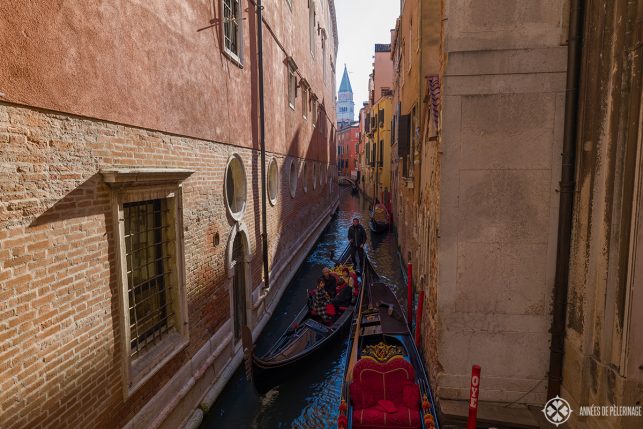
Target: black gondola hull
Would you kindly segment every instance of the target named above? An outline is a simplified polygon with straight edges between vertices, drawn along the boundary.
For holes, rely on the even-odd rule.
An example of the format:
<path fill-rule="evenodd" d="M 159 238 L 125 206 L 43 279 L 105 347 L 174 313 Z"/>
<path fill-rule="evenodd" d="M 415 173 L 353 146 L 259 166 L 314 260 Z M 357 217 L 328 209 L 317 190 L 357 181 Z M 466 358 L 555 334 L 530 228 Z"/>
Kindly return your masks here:
<path fill-rule="evenodd" d="M 295 371 L 308 361 L 310 357 L 329 345 L 334 343 L 349 327 L 354 315 L 354 305 L 349 306 L 334 322 L 331 326 L 327 326 L 311 318 L 308 313 L 308 307 L 304 305 L 289 327 L 275 343 L 272 349 L 262 356 L 252 355 L 253 380 L 258 391 L 265 392 L 286 379 L 291 377 Z M 347 263 L 350 257 L 348 246 L 340 258 L 338 264 Z"/>
<path fill-rule="evenodd" d="M 304 370 L 313 360 L 317 353 L 326 349 L 330 346 L 335 345 L 343 338 L 342 334 L 346 332 L 351 324 L 353 311 L 335 331 L 307 352 L 285 361 L 275 362 L 265 361 L 256 356 L 253 356 L 253 377 L 255 386 L 258 392 L 262 394 L 270 390 L 281 383 L 285 379 L 290 378 L 300 370 Z"/>
<path fill-rule="evenodd" d="M 363 293 L 356 309 L 358 316 L 352 326 L 346 354 L 346 369 L 344 383 L 342 389 L 342 398 L 345 402 L 346 410 L 341 410 L 341 417 L 346 423 L 345 428 L 353 428 L 352 418 L 354 409 L 350 397 L 350 384 L 352 380 L 352 369 L 361 358 L 362 353 L 367 353 L 368 348 L 374 345 L 385 344 L 399 346 L 393 354 L 382 357 L 383 363 L 393 356 L 401 355 L 415 369 L 415 381 L 420 391 L 421 398 L 427 398 L 418 403 L 417 414 L 419 418 L 418 427 L 425 429 L 440 429 L 438 415 L 428 377 L 421 355 L 415 345 L 413 336 L 409 329 L 404 313 L 393 291 L 385 284 L 380 282 L 379 277 L 367 259 L 363 277 Z M 430 404 L 425 409 L 425 403 Z M 361 306 L 362 312 L 358 311 Z M 383 428 L 388 427 L 384 424 Z"/>
<path fill-rule="evenodd" d="M 389 230 L 389 223 L 385 222 L 377 222 L 373 219 L 370 219 L 369 224 L 370 229 L 374 232 L 378 233 L 385 232 Z"/>

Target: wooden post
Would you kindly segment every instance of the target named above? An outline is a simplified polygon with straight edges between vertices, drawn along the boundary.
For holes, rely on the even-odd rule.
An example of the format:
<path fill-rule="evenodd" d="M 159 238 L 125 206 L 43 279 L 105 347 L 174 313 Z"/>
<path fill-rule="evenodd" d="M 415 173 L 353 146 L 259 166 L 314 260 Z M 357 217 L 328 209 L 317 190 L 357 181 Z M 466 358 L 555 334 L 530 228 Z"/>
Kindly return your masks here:
<path fill-rule="evenodd" d="M 420 349 L 421 330 L 423 310 L 424 296 L 424 291 L 422 290 L 419 292 L 418 305 L 416 313 L 415 334 L 415 343 L 417 348 Z"/>
<path fill-rule="evenodd" d="M 412 264 L 409 262 L 407 266 L 407 321 L 410 329 L 412 325 L 412 319 L 413 299 L 412 276 Z"/>

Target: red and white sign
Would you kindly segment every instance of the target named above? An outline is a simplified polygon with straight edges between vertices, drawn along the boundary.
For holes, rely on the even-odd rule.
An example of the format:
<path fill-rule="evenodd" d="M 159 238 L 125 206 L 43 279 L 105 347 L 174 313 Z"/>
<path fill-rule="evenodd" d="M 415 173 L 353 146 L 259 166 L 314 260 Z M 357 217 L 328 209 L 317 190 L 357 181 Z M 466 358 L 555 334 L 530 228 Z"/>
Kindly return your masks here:
<path fill-rule="evenodd" d="M 467 429 L 475 429 L 476 426 L 478 403 L 480 380 L 480 376 L 481 368 L 479 365 L 473 365 L 472 370 L 470 389 L 469 410 Z"/>

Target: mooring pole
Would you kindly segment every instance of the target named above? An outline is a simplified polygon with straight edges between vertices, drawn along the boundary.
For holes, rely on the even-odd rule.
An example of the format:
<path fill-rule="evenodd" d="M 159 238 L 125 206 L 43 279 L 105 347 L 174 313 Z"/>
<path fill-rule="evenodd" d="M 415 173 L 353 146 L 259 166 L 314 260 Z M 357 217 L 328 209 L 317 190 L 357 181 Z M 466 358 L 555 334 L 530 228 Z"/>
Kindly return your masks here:
<path fill-rule="evenodd" d="M 480 377 L 481 367 L 478 365 L 472 365 L 472 371 L 470 387 L 469 412 L 468 416 L 467 429 L 476 429 L 477 417 L 478 401 L 480 381 Z"/>
<path fill-rule="evenodd" d="M 409 325 L 410 329 L 412 325 L 412 319 L 413 299 L 412 276 L 412 264 L 409 262 L 407 265 L 407 321 Z"/>
<path fill-rule="evenodd" d="M 418 305 L 416 313 L 415 332 L 415 339 L 416 347 L 420 350 L 421 329 L 423 312 L 424 298 L 424 290 L 419 291 Z"/>

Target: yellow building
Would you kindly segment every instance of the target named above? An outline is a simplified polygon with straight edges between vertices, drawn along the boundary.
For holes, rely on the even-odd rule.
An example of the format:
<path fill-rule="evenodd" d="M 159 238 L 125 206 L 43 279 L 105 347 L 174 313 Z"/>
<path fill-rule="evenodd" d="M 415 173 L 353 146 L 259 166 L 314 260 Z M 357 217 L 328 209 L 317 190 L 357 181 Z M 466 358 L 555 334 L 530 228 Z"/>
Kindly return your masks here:
<path fill-rule="evenodd" d="M 391 182 L 391 131 L 392 109 L 392 95 L 384 95 L 374 105 L 369 107 L 365 120 L 365 144 L 362 173 L 364 177 L 363 190 L 370 199 L 378 198 L 380 202 L 388 203 L 390 198 Z"/>

